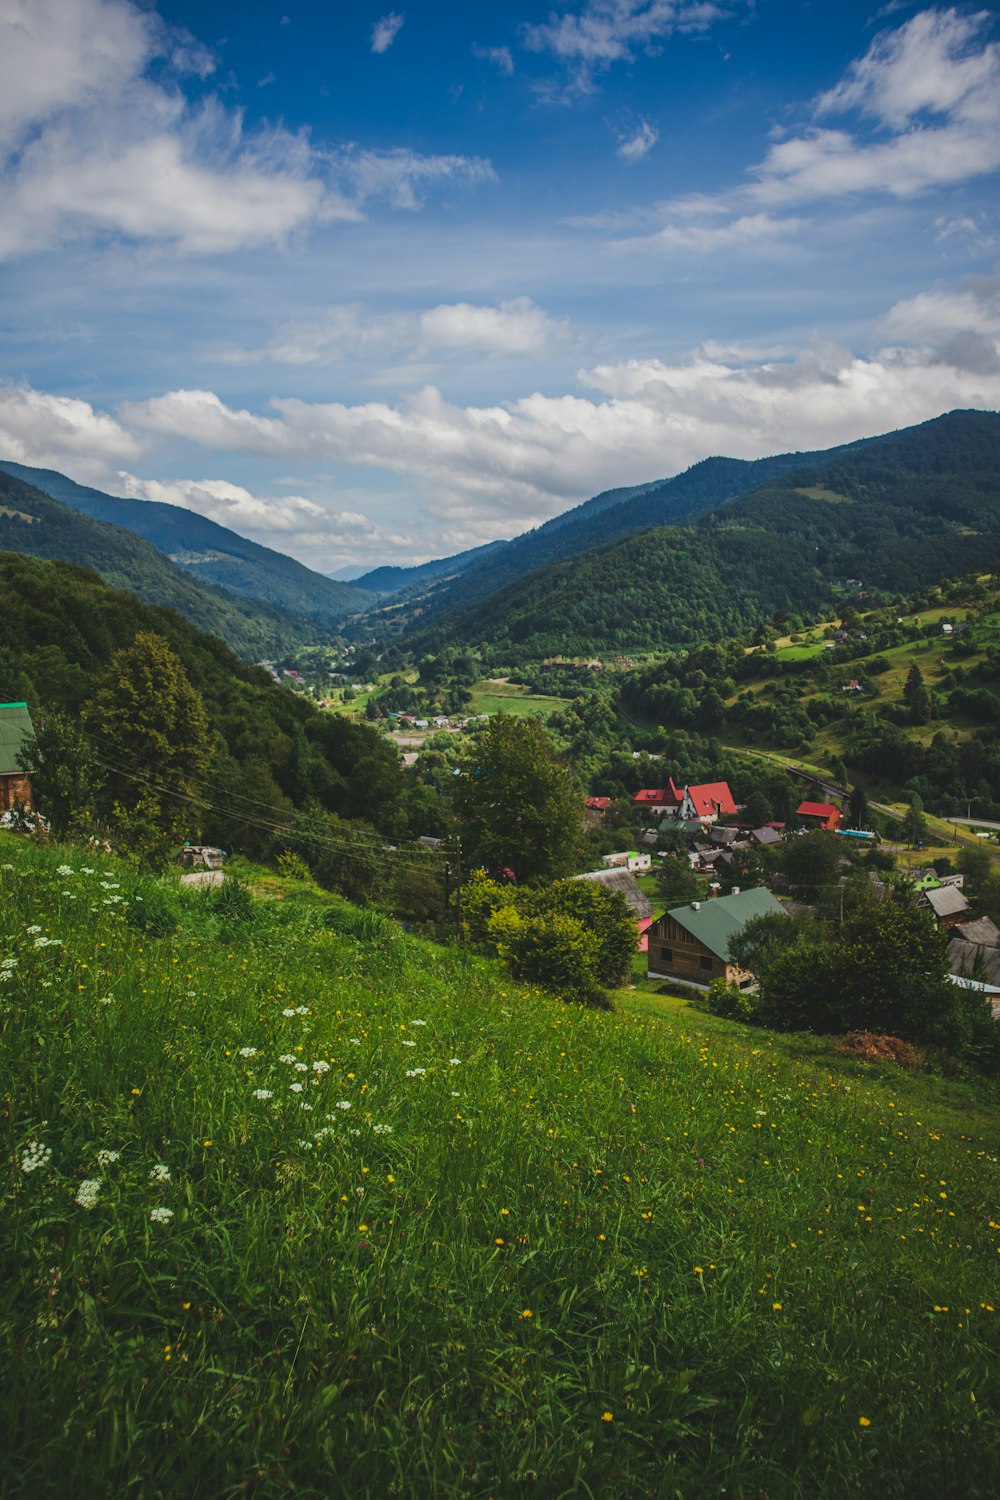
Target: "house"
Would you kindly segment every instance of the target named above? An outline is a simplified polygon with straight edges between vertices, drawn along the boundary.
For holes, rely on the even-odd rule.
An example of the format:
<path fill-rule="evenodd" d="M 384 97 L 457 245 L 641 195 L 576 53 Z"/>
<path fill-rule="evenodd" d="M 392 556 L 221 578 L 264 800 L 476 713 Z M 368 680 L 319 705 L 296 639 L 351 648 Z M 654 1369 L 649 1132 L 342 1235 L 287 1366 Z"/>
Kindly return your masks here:
<path fill-rule="evenodd" d="M 741 988 L 752 987 L 753 977 L 732 963 L 729 942 L 753 917 L 775 914 L 786 916 L 785 910 L 769 890 L 759 887 L 743 891 L 736 889 L 728 896 L 672 908 L 650 926 L 648 948 L 648 973 L 650 977 L 677 979 L 704 989 L 714 978 L 721 977 Z"/>
<path fill-rule="evenodd" d="M 940 886 L 920 892 L 916 903 L 919 909 L 929 908 L 937 921 L 949 927 L 958 922 L 969 908 L 969 903 L 960 890 L 953 886 Z"/>
<path fill-rule="evenodd" d="M 948 978 L 960 987 L 979 991 L 991 1006 L 994 1018 L 1000 1022 L 1000 948 L 982 943 L 967 941 L 953 935 L 949 940 L 947 953 L 949 970 Z"/>
<path fill-rule="evenodd" d="M 684 823 L 692 822 L 713 823 L 721 816 L 735 815 L 738 810 L 727 783 L 723 782 L 678 787 L 670 777 L 667 788 L 643 789 L 632 796 L 635 808 L 647 808 L 654 814 L 667 815 Z"/>
<path fill-rule="evenodd" d="M 601 822 L 612 803 L 612 797 L 600 797 L 595 796 L 586 798 L 584 803 L 585 815 L 585 823 L 594 824 Z"/>
<path fill-rule="evenodd" d="M 609 890 L 623 897 L 633 916 L 638 930 L 640 951 L 645 951 L 647 946 L 647 934 L 653 920 L 653 907 L 645 893 L 639 888 L 633 875 L 626 869 L 620 867 L 603 869 L 576 875 L 573 879 L 595 881 Z"/>
<path fill-rule="evenodd" d="M 194 845 L 186 843 L 176 856 L 176 862 L 186 869 L 197 869 L 220 870 L 226 857 L 225 851 L 213 846 Z"/>
<path fill-rule="evenodd" d="M 862 686 L 858 679 L 854 678 L 842 686 L 842 692 L 863 692 Z"/>
<path fill-rule="evenodd" d="M 807 801 L 803 801 L 796 810 L 797 816 L 805 820 L 814 827 L 818 827 L 830 831 L 834 831 L 839 827 L 842 816 L 840 809 L 833 805 Z"/>
<path fill-rule="evenodd" d="M 646 873 L 651 872 L 652 855 L 632 850 L 613 853 L 602 857 L 602 863 L 605 868 L 625 868 L 633 874 Z"/>
<path fill-rule="evenodd" d="M 0 814 L 22 807 L 30 808 L 32 804 L 31 771 L 24 764 L 25 751 L 34 738 L 34 730 L 26 702 L 0 703 Z"/>
<path fill-rule="evenodd" d="M 769 847 L 781 842 L 781 834 L 774 828 L 768 825 L 764 825 L 751 831 L 750 837 L 754 844 L 760 847 Z"/>

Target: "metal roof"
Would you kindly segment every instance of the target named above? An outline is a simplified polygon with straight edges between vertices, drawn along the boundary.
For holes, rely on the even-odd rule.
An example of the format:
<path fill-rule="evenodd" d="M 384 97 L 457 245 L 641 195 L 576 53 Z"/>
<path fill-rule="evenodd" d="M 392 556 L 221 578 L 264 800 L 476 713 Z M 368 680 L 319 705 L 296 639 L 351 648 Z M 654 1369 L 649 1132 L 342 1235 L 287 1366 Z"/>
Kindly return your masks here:
<path fill-rule="evenodd" d="M 0 704 L 0 775 L 15 775 L 27 769 L 20 763 L 23 744 L 34 738 L 34 731 L 26 702 Z"/>
<path fill-rule="evenodd" d="M 724 962 L 730 962 L 729 942 L 752 917 L 776 914 L 783 916 L 789 915 L 770 891 L 763 887 L 757 887 L 731 895 L 669 909 L 666 914 Z"/>
<path fill-rule="evenodd" d="M 573 877 L 574 879 L 595 881 L 623 897 L 627 903 L 636 920 L 644 920 L 652 916 L 653 908 L 647 896 L 637 884 L 631 872 L 621 866 L 595 871 L 586 872 Z"/>

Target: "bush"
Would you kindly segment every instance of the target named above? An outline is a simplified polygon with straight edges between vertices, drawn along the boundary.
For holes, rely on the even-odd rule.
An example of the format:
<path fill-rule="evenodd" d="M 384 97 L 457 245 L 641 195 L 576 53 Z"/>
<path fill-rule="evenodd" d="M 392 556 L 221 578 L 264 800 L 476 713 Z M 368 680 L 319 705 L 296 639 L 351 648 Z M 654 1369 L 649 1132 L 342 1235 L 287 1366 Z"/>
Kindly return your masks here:
<path fill-rule="evenodd" d="M 313 878 L 311 870 L 305 860 L 297 853 L 291 850 L 285 850 L 277 857 L 277 871 L 284 878 L 311 882 Z"/>
<path fill-rule="evenodd" d="M 228 938 L 242 932 L 258 918 L 257 905 L 247 885 L 233 876 L 226 876 L 221 885 L 211 888 L 208 897 L 209 908 L 220 920 L 219 936 Z"/>
<path fill-rule="evenodd" d="M 514 906 L 504 906 L 495 911 L 488 924 L 488 931 L 499 956 L 506 961 L 514 978 L 538 983 L 563 998 L 603 1008 L 610 1008 L 610 1001 L 597 979 L 598 940 L 576 918 L 557 912 L 539 916 L 523 914 Z"/>
<path fill-rule="evenodd" d="M 151 937 L 165 937 L 175 932 L 180 924 L 176 900 L 157 884 L 144 882 L 133 890 L 128 903 L 127 918 L 129 926 Z"/>
<path fill-rule="evenodd" d="M 742 1021 L 751 1021 L 756 1018 L 757 1006 L 756 997 L 727 983 L 724 977 L 718 976 L 710 982 L 704 1005 L 713 1014 L 726 1018 Z"/>

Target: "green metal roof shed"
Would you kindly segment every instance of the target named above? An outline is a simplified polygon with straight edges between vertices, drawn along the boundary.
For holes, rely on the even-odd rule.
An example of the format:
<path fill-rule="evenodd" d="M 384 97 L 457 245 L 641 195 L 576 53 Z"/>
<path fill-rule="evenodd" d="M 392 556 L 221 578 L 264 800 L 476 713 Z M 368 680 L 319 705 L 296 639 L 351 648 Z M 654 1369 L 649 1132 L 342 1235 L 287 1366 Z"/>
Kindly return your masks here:
<path fill-rule="evenodd" d="M 0 775 L 7 776 L 20 774 L 30 769 L 22 764 L 23 746 L 34 738 L 34 731 L 27 704 L 23 702 L 0 704 Z"/>
<path fill-rule="evenodd" d="M 726 964 L 731 962 L 729 942 L 753 917 L 776 914 L 784 916 L 789 915 L 769 890 L 759 887 L 702 902 L 696 902 L 670 909 L 665 913 Z"/>

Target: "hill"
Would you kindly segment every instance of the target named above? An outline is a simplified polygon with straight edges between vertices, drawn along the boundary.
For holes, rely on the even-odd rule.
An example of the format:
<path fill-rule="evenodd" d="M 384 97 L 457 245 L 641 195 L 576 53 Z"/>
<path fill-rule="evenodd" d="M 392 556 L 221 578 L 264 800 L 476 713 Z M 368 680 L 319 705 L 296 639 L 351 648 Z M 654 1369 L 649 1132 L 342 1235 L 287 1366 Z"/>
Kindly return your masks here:
<path fill-rule="evenodd" d="M 920 426 L 825 454 L 822 463 L 795 468 L 705 514 L 695 525 L 659 527 L 536 571 L 480 602 L 421 619 L 415 647 L 438 647 L 445 640 L 485 645 L 496 660 L 517 661 L 558 653 L 574 654 L 605 650 L 652 649 L 746 633 L 777 617 L 808 616 L 830 602 L 838 578 L 858 575 L 878 589 L 903 591 L 1000 561 L 1000 414 L 988 412 L 954 412 Z"/>
<path fill-rule="evenodd" d="M 130 644 L 141 630 L 163 635 L 179 658 L 191 683 L 204 699 L 216 748 L 197 803 L 191 806 L 192 831 L 201 825 L 207 837 L 225 847 L 261 851 L 269 846 L 275 826 L 288 821 L 294 809 L 312 801 L 337 814 L 379 822 L 392 817 L 399 772 L 397 751 L 370 728 L 318 710 L 307 698 L 276 686 L 265 671 L 242 663 L 218 637 L 199 631 L 176 611 L 144 605 L 131 593 L 114 590 L 84 567 L 11 553 L 0 553 L 0 701 L 27 701 L 38 729 L 53 710 L 77 719 L 117 648 Z M 117 746 L 103 743 L 95 748 L 100 761 L 115 760 Z M 149 545 L 124 532 L 137 548 Z M 101 524 L 75 516 L 89 527 Z"/>
<path fill-rule="evenodd" d="M 415 1496 L 751 1494 L 786 1500 L 813 1494 L 994 1496 L 1000 1424 L 991 1373 L 997 1356 L 995 1095 L 957 1082 L 844 1061 L 817 1038 L 783 1042 L 647 998 L 614 1015 L 565 1006 L 513 983 L 485 960 L 425 943 L 286 880 L 276 900 L 185 897 L 94 852 L 40 848 L 0 833 L 4 1213 L 0 1227 L 5 1289 L 0 1389 L 5 1495 L 81 1494 Z"/>
<path fill-rule="evenodd" d="M 373 601 L 358 585 L 334 581 L 284 554 L 248 540 L 232 530 L 184 508 L 164 503 L 117 497 L 78 484 L 56 471 L 32 468 L 7 461 L 0 463 L 0 471 L 19 479 L 77 511 L 99 521 L 108 522 L 142 537 L 198 580 L 332 627 Z"/>
<path fill-rule="evenodd" d="M 217 635 L 247 659 L 277 654 L 302 642 L 319 638 L 319 625 L 276 607 L 240 598 L 197 579 L 174 564 L 149 542 L 129 530 L 82 514 L 12 475 L 0 471 L 0 550 L 16 551 L 31 556 L 81 564 L 99 573 L 112 586 L 131 590 L 143 603 L 175 609 L 198 628 Z"/>
<path fill-rule="evenodd" d="M 462 572 L 478 560 L 495 555 L 509 544 L 502 542 L 494 542 L 447 557 L 411 567 L 395 566 L 383 566 L 360 575 L 352 581 L 358 589 L 385 596 L 420 587 L 443 578 L 449 578 Z"/>

